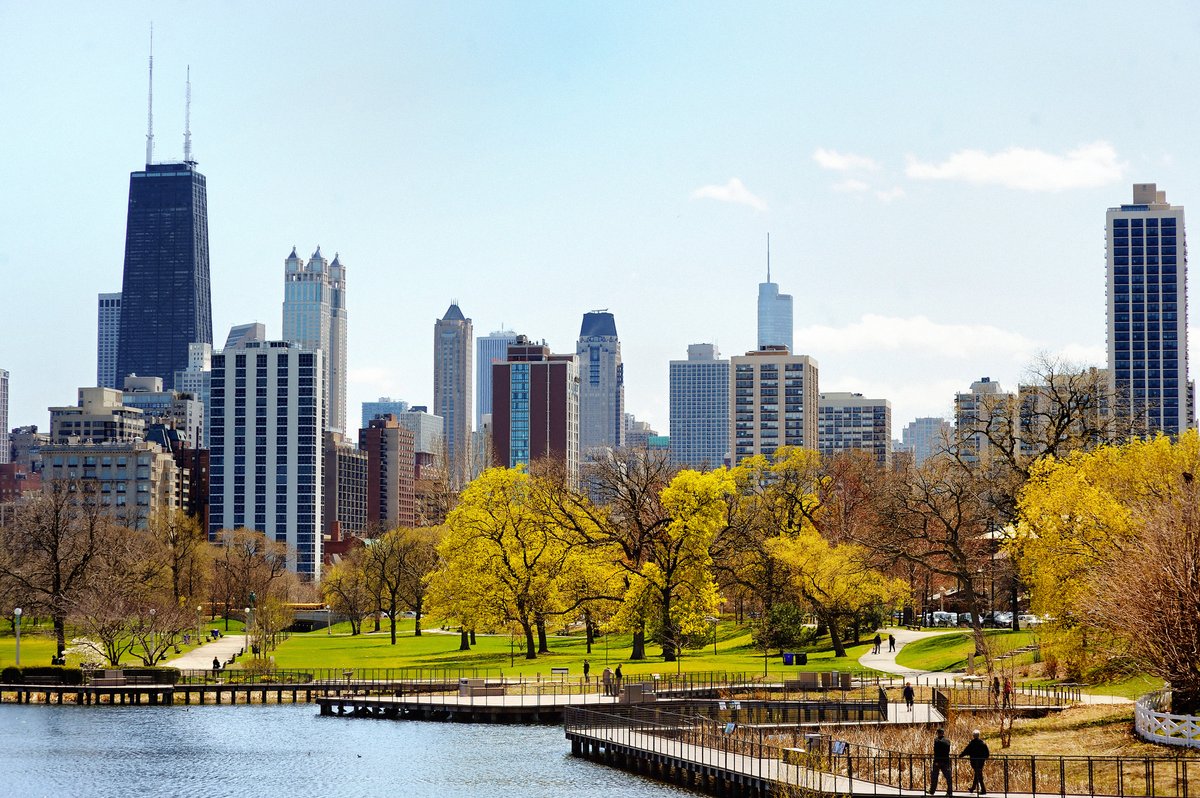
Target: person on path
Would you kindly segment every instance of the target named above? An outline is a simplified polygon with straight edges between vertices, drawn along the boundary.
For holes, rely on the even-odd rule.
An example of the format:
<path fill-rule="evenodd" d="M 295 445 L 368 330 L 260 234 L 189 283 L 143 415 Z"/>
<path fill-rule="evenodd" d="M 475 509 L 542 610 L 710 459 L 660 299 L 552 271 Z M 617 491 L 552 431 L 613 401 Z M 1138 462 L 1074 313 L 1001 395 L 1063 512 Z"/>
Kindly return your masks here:
<path fill-rule="evenodd" d="M 585 659 L 582 666 L 582 670 L 585 683 L 589 682 L 590 662 L 586 659 Z"/>
<path fill-rule="evenodd" d="M 613 673 L 611 669 L 606 666 L 601 677 L 605 696 L 609 696 L 613 695 L 612 685 L 613 683 Z"/>
<path fill-rule="evenodd" d="M 877 633 L 873 640 L 873 654 L 879 654 L 881 646 L 882 640 L 881 636 Z"/>
<path fill-rule="evenodd" d="M 910 682 L 905 682 L 902 692 L 903 697 L 907 706 L 908 711 L 912 713 L 914 706 L 915 692 L 913 687 Z"/>
<path fill-rule="evenodd" d="M 614 695 L 620 695 L 622 684 L 622 668 L 620 664 L 618 664 L 614 672 L 615 684 L 614 683 L 615 689 Z"/>
<path fill-rule="evenodd" d="M 1000 679 L 999 676 L 994 676 L 991 685 L 991 700 L 995 708 L 999 708 L 1001 689 Z"/>
<path fill-rule="evenodd" d="M 1002 708 L 1012 708 L 1013 687 L 1011 678 L 1006 676 L 1003 685 L 1003 689 Z"/>
<path fill-rule="evenodd" d="M 214 674 L 220 671 L 220 662 L 218 658 L 214 656 L 212 664 L 212 669 Z"/>
<path fill-rule="evenodd" d="M 889 652 L 893 654 L 896 650 L 896 639 L 894 634 L 889 634 Z"/>
<path fill-rule="evenodd" d="M 952 797 L 951 757 L 951 748 L 949 740 L 945 738 L 945 731 L 938 727 L 933 745 L 933 756 L 929 795 L 936 794 L 939 773 L 944 776 L 946 787 L 946 796 Z"/>
<path fill-rule="evenodd" d="M 980 795 L 986 795 L 986 788 L 984 784 L 983 772 L 986 761 L 990 755 L 989 747 L 980 737 L 980 730 L 976 729 L 973 733 L 973 739 L 968 743 L 960 754 L 960 758 L 969 758 L 969 762 L 973 771 L 974 777 L 969 792 L 976 792 Z"/>

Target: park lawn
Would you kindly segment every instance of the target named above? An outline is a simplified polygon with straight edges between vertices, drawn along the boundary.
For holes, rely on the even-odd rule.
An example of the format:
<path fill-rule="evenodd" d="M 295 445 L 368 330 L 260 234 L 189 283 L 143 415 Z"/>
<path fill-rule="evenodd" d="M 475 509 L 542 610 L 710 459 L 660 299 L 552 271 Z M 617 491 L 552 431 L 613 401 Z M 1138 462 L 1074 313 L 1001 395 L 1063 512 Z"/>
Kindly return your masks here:
<path fill-rule="evenodd" d="M 52 658 L 56 653 L 56 643 L 52 632 L 48 634 L 42 631 L 32 632 L 23 630 L 21 637 L 21 666 L 49 666 Z M 6 634 L 0 637 L 0 668 L 16 664 L 16 640 L 14 634 Z"/>
<path fill-rule="evenodd" d="M 426 627 L 420 639 L 412 636 L 412 620 L 402 621 L 396 646 L 392 646 L 386 622 L 379 633 L 370 632 L 356 636 L 348 635 L 348 624 L 335 625 L 332 636 L 324 630 L 292 635 L 272 652 L 277 669 L 321 669 L 384 668 L 475 670 L 511 675 L 549 675 L 551 667 L 568 667 L 572 676 L 581 676 L 583 659 L 589 658 L 594 674 L 619 662 L 625 675 L 676 672 L 728 672 L 763 673 L 762 651 L 753 646 L 749 631 L 728 621 L 719 625 L 717 635 L 718 654 L 714 655 L 711 646 L 685 650 L 679 663 L 663 662 L 657 645 L 647 645 L 649 659 L 637 663 L 627 660 L 632 636 L 613 634 L 596 640 L 589 656 L 583 635 L 551 635 L 548 640 L 550 652 L 530 661 L 524 658 L 523 641 L 506 635 L 477 635 L 477 642 L 470 652 L 459 652 L 459 633 Z M 869 649 L 869 642 L 847 648 L 847 658 L 835 659 L 831 651 L 810 651 L 808 665 L 783 667 L 779 653 L 773 651 L 767 661 L 769 672 L 778 676 L 797 671 L 862 670 L 856 659 Z M 374 627 L 364 624 L 364 631 Z"/>
<path fill-rule="evenodd" d="M 1163 689 L 1165 682 L 1161 679 L 1145 674 L 1137 674 L 1121 679 L 1082 687 L 1084 692 L 1099 695 L 1119 696 L 1132 699 L 1138 698 L 1146 694 Z"/>
<path fill-rule="evenodd" d="M 973 636 L 968 630 L 960 633 L 949 633 L 922 639 L 903 646 L 897 654 L 896 661 L 899 666 L 925 671 L 952 671 L 966 669 L 967 657 L 975 651 Z M 997 655 L 1030 644 L 1036 640 L 1036 633 L 1025 630 L 1015 632 L 1001 629 L 983 631 Z M 1013 664 L 1023 664 L 1023 660 L 1019 657 L 1006 662 Z M 977 658 L 976 665 L 983 664 Z"/>

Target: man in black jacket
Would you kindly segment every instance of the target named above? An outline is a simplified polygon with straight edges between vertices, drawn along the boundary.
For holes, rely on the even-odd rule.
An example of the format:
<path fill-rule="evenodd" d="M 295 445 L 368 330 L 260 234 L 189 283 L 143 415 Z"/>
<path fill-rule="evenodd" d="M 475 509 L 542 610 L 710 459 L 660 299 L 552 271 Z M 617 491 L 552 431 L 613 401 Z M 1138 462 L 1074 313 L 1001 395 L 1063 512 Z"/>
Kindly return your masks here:
<path fill-rule="evenodd" d="M 975 792 L 977 787 L 979 796 L 986 795 L 986 789 L 984 785 L 983 771 L 985 763 L 990 755 L 989 747 L 980 739 L 980 732 L 977 728 L 973 733 L 973 739 L 968 743 L 960 754 L 960 758 L 968 757 L 974 776 L 969 792 Z"/>
<path fill-rule="evenodd" d="M 933 796 L 936 792 L 939 773 L 943 775 L 945 779 L 947 798 L 952 795 L 951 758 L 951 750 L 949 740 L 945 738 L 944 730 L 940 727 L 936 732 L 936 738 L 933 745 L 933 758 L 929 794 Z"/>

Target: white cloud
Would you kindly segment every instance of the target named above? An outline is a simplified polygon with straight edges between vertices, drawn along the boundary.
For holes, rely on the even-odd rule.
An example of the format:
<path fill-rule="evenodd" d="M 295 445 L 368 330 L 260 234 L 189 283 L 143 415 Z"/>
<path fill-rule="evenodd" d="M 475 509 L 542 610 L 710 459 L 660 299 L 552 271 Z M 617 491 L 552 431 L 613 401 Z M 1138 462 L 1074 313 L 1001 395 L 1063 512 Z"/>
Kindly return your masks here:
<path fill-rule="evenodd" d="M 851 178 L 832 185 L 831 187 L 835 192 L 850 193 L 857 193 L 867 191 L 870 187 L 866 182 Z"/>
<path fill-rule="evenodd" d="M 897 199 L 903 198 L 906 194 L 902 187 L 895 186 L 885 190 L 875 190 L 875 195 L 879 200 L 885 203 L 889 203 Z"/>
<path fill-rule="evenodd" d="M 910 155 L 907 159 L 906 174 L 911 178 L 925 180 L 954 180 L 977 184 L 994 185 L 1029 191 L 1056 191 L 1103 186 L 1119 181 L 1126 170 L 1126 164 L 1120 162 L 1113 146 L 1105 141 L 1083 145 L 1062 155 L 1050 153 L 1041 150 L 1013 147 L 993 154 L 978 150 L 961 150 L 940 163 L 923 162 Z"/>
<path fill-rule="evenodd" d="M 999 358 L 1011 362 L 1022 363 L 1028 361 L 1039 349 L 1038 343 L 1022 335 L 989 325 L 973 324 L 941 324 L 922 316 L 904 318 L 867 314 L 857 322 L 838 328 L 819 325 L 796 330 L 794 339 L 803 343 L 803 349 L 819 356 L 860 352 L 903 351 L 910 356 L 934 356 L 942 358 L 995 360 Z"/>
<path fill-rule="evenodd" d="M 765 201 L 749 191 L 739 178 L 733 177 L 725 186 L 709 185 L 698 188 L 691 192 L 690 197 L 694 199 L 709 199 L 747 205 L 759 211 L 766 211 L 768 207 Z"/>
<path fill-rule="evenodd" d="M 836 151 L 822 148 L 818 148 L 813 154 L 812 158 L 820 166 L 825 169 L 837 171 L 864 170 L 876 170 L 880 167 L 877 162 L 870 157 L 849 153 L 840 153 Z"/>

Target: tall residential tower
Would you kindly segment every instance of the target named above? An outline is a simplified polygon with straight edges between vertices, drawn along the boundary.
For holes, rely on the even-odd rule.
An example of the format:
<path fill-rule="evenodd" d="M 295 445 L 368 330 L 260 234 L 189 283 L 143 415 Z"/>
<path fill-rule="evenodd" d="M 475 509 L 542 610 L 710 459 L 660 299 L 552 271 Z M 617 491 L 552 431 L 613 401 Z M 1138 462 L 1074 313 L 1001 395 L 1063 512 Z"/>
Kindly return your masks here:
<path fill-rule="evenodd" d="M 113 388 L 118 387 L 116 362 L 119 342 L 121 315 L 121 293 L 102 293 L 98 295 L 97 338 L 97 386 Z"/>
<path fill-rule="evenodd" d="M 1138 431 L 1146 435 L 1161 432 L 1175 436 L 1189 425 L 1187 343 L 1186 245 L 1183 207 L 1170 205 L 1154 183 L 1133 185 L 1133 202 L 1108 209 L 1106 219 L 1107 255 L 1107 337 L 1109 381 L 1118 413 L 1129 413 Z"/>
<path fill-rule="evenodd" d="M 516 332 L 502 329 L 476 339 L 476 403 L 475 424 L 477 430 L 482 430 L 483 416 L 492 413 L 492 381 L 491 366 L 495 363 L 504 363 L 507 359 L 507 346 L 516 341 Z"/>
<path fill-rule="evenodd" d="M 767 281 L 759 284 L 757 311 L 757 345 L 759 349 L 766 347 L 786 347 L 790 353 L 793 349 L 793 299 L 790 294 L 779 294 L 779 286 L 771 281 L 769 239 L 768 235 L 767 266 Z"/>
<path fill-rule="evenodd" d="M 689 344 L 686 360 L 673 360 L 669 362 L 670 456 L 673 465 L 686 468 L 707 469 L 721 467 L 729 453 L 730 387 L 730 362 L 721 359 L 716 344 Z"/>

